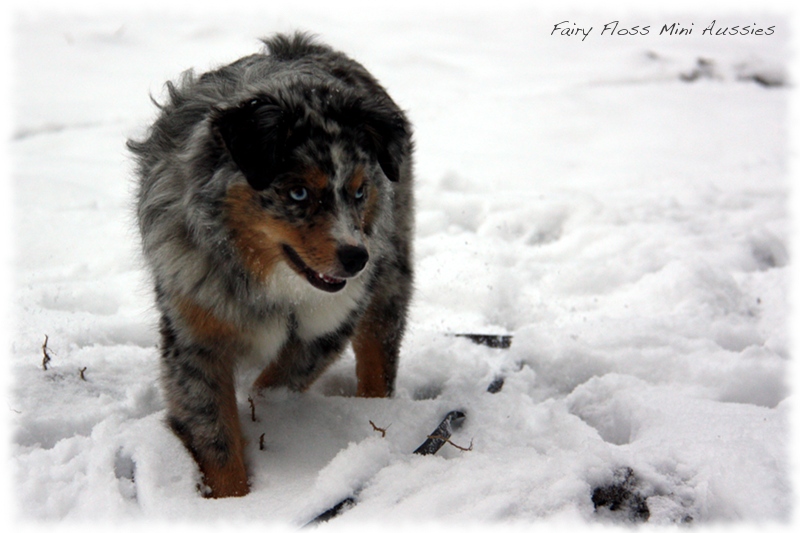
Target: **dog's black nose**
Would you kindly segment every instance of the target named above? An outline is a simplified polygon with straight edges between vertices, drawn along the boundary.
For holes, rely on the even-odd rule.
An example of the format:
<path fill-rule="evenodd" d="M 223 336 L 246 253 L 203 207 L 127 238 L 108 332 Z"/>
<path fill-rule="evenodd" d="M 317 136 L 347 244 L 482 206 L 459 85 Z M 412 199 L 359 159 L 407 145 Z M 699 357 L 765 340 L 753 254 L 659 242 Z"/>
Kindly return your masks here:
<path fill-rule="evenodd" d="M 337 256 L 346 273 L 350 275 L 354 275 L 361 271 L 365 266 L 369 258 L 369 255 L 365 247 L 361 246 L 355 246 L 347 245 L 340 247 L 337 251 Z"/>

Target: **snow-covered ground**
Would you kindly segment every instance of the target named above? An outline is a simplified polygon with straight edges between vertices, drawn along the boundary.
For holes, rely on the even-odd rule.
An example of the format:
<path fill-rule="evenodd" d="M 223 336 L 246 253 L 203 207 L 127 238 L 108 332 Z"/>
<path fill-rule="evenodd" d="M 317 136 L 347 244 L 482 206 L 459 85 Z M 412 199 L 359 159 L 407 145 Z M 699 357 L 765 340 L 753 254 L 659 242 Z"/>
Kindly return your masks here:
<path fill-rule="evenodd" d="M 327 524 L 446 522 L 528 525 L 547 521 L 685 523 L 787 523 L 794 503 L 789 450 L 789 292 L 790 276 L 788 20 L 779 16 L 710 12 L 690 15 L 539 11 L 491 6 L 340 9 L 276 4 L 259 12 L 195 13 L 191 9 L 70 15 L 55 10 L 17 13 L 12 20 L 12 167 L 14 264 L 8 403 L 16 519 L 25 524 L 171 520 L 205 523 L 274 522 L 298 527 L 347 496 L 356 495 L 357 505 Z M 197 493 L 198 470 L 176 437 L 167 430 L 158 383 L 156 319 L 132 218 L 132 166 L 123 146 L 129 136 L 140 136 L 156 111 L 147 96 L 163 97 L 162 83 L 189 67 L 202 71 L 258 50 L 258 37 L 299 27 L 359 59 L 379 78 L 416 125 L 417 182 L 416 293 L 394 399 L 356 399 L 353 356 L 350 351 L 305 395 L 274 391 L 256 399 L 253 423 L 245 389 L 239 397 L 253 490 L 246 498 L 209 501 Z M 463 408 L 467 418 L 452 440 L 471 452 L 447 446 L 433 457 L 411 454 L 447 411 Z M 769 36 L 702 36 L 713 19 L 715 28 L 750 25 L 775 31 Z M 455 333 L 513 334 L 508 350 L 475 345 Z M 623 28 L 650 26 L 649 35 L 600 35 L 603 25 L 616 19 Z M 561 21 L 595 29 L 584 39 L 550 32 Z M 692 36 L 658 35 L 664 23 L 693 29 Z M 600 504 L 610 491 L 623 503 L 617 512 Z M 493 395 L 485 390 L 500 375 L 503 388 Z M 44 338 L 51 360 L 42 370 Z M 387 429 L 384 438 L 369 423 Z"/>

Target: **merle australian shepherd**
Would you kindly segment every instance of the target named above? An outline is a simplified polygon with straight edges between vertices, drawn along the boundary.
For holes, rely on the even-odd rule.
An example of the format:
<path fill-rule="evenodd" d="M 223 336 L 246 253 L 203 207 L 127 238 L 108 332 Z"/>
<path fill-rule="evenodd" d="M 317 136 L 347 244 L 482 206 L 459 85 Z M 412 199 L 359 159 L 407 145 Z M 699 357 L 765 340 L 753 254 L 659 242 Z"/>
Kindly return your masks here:
<path fill-rule="evenodd" d="M 392 394 L 412 284 L 411 243 L 413 219 L 411 126 L 404 114 L 364 66 L 300 33 L 267 38 L 265 50 L 199 76 L 187 71 L 178 84 L 167 83 L 168 98 L 144 139 L 127 143 L 136 158 L 139 184 L 137 211 L 144 255 L 153 278 L 160 319 L 162 381 L 169 425 L 182 440 L 202 470 L 206 497 L 244 496 L 249 490 L 235 390 L 235 370 L 246 360 L 258 359 L 264 367 L 254 384 L 255 389 L 284 386 L 297 391 L 305 390 L 351 342 L 355 354 L 358 396 L 383 397 Z"/>

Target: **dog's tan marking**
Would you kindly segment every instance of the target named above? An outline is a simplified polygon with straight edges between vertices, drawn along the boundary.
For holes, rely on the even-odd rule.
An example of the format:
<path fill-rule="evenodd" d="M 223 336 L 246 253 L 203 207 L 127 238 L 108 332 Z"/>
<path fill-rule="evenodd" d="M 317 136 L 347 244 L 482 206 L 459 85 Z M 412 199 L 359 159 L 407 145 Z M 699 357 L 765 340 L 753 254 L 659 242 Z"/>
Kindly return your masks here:
<path fill-rule="evenodd" d="M 370 233 L 377 213 L 378 193 L 377 187 L 370 183 L 368 186 L 369 188 L 363 217 L 362 230 L 366 233 Z"/>
<path fill-rule="evenodd" d="M 289 244 L 309 267 L 318 272 L 329 273 L 336 268 L 337 263 L 336 250 L 336 242 L 331 236 L 330 231 L 333 220 L 325 213 L 312 213 L 307 225 L 296 227 L 283 223 L 276 224 L 276 230 L 282 237 L 282 242 Z M 310 190 L 312 199 L 319 198 L 329 183 L 329 176 L 317 166 L 306 171 L 303 175 L 303 181 Z"/>
<path fill-rule="evenodd" d="M 287 375 L 298 348 L 296 341 L 290 341 L 285 344 L 280 353 L 277 359 L 266 367 L 255 381 L 253 387 L 257 392 L 266 388 L 270 388 L 288 385 L 287 380 Z"/>
<path fill-rule="evenodd" d="M 314 167 L 307 170 L 302 176 L 302 180 L 311 188 L 317 191 L 322 191 L 327 187 L 329 179 L 328 175 L 324 171 L 317 167 Z"/>
<path fill-rule="evenodd" d="M 358 325 L 351 341 L 356 358 L 357 394 L 361 397 L 387 397 L 389 393 L 389 374 L 387 356 L 383 344 L 383 337 L 385 333 L 385 326 L 375 319 L 368 308 L 367 312 Z"/>
<path fill-rule="evenodd" d="M 253 383 L 253 389 L 257 392 L 267 388 L 272 388 L 281 386 L 285 384 L 285 374 L 282 370 L 279 360 L 277 360 L 267 366 Z"/>
<path fill-rule="evenodd" d="M 361 230 L 368 233 L 370 232 L 376 215 L 376 209 L 378 198 L 378 189 L 370 182 L 365 183 L 366 179 L 364 168 L 359 166 L 353 174 L 346 187 L 349 194 L 352 198 L 360 187 L 366 186 L 365 194 L 367 195 L 366 205 L 361 220 Z"/>
<path fill-rule="evenodd" d="M 258 193 L 247 184 L 237 184 L 229 187 L 226 198 L 226 222 L 231 232 L 233 241 L 240 254 L 245 266 L 257 279 L 264 280 L 268 278 L 277 262 L 282 259 L 282 254 L 274 239 L 269 238 L 272 231 L 270 220 L 259 203 Z"/>
<path fill-rule="evenodd" d="M 280 219 L 270 219 L 269 228 L 270 237 L 277 243 L 289 245 L 300 257 L 306 265 L 315 271 L 328 274 L 334 274 L 338 264 L 336 253 L 336 241 L 332 237 L 330 231 L 333 220 L 329 216 L 323 214 L 313 217 L 309 222 L 300 226 L 294 226 Z M 298 270 L 292 262 L 286 261 L 292 268 Z"/>
<path fill-rule="evenodd" d="M 351 197 L 355 195 L 355 193 L 364 183 L 365 179 L 365 175 L 363 167 L 358 166 L 348 182 L 346 186 L 348 192 Z"/>
<path fill-rule="evenodd" d="M 225 433 L 230 437 L 230 456 L 227 461 L 223 463 L 209 458 L 198 458 L 198 463 L 203 474 L 204 483 L 212 490 L 206 497 L 217 498 L 243 496 L 249 493 L 248 481 L 244 458 L 244 441 L 242 434 L 232 375 L 230 370 L 226 379 L 221 379 L 222 390 L 219 399 L 219 414 Z"/>
<path fill-rule="evenodd" d="M 231 339 L 238 335 L 239 331 L 235 325 L 219 318 L 210 311 L 204 308 L 192 301 L 186 297 L 182 297 L 177 302 L 177 307 L 181 316 L 196 338 L 202 339 L 208 342 L 217 342 Z"/>
<path fill-rule="evenodd" d="M 330 232 L 331 220 L 323 219 L 317 224 L 313 230 L 305 231 L 296 231 L 291 234 L 287 234 L 286 242 L 292 247 L 309 267 L 318 272 L 334 274 L 338 264 L 336 253 L 336 241 L 331 237 Z"/>
<path fill-rule="evenodd" d="M 206 496 L 212 498 L 240 497 L 249 494 L 249 489 L 246 471 L 242 457 L 236 457 L 224 465 L 210 464 L 200 464 L 200 468 L 203 475 L 204 482 L 209 488 L 211 492 Z"/>

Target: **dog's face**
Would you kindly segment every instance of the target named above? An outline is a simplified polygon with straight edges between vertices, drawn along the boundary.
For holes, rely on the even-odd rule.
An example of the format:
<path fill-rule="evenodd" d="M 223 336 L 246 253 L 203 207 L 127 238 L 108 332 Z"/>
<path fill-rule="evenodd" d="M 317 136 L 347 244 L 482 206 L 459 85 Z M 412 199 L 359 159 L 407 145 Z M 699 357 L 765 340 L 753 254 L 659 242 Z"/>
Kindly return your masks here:
<path fill-rule="evenodd" d="M 344 288 L 348 279 L 359 275 L 369 263 L 369 241 L 375 219 L 381 207 L 380 195 L 387 185 L 380 180 L 397 181 L 407 132 L 391 113 L 379 107 L 365 108 L 362 102 L 337 102 L 315 99 L 314 106 L 305 101 L 292 104 L 265 97 L 252 100 L 220 114 L 214 123 L 230 158 L 247 180 L 229 186 L 225 202 L 226 224 L 247 268 L 259 279 L 266 279 L 278 262 L 283 261 L 315 288 L 334 293 Z"/>

